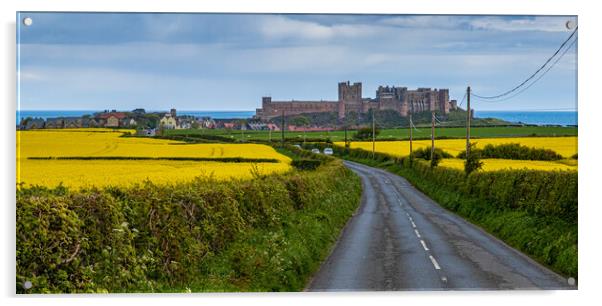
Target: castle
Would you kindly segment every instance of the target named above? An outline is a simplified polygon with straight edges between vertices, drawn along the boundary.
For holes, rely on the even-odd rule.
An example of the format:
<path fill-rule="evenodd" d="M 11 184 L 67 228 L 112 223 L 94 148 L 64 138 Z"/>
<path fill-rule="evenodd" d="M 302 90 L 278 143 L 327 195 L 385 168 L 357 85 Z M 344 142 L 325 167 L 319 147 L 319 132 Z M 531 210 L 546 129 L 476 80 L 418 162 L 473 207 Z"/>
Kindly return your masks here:
<path fill-rule="evenodd" d="M 400 87 L 378 86 L 375 99 L 362 97 L 362 82 L 356 82 L 352 84 L 348 81 L 338 83 L 338 101 L 272 101 L 271 97 L 262 97 L 262 108 L 256 109 L 256 118 L 267 120 L 280 116 L 284 113 L 285 116 L 307 113 L 334 112 L 338 113 L 339 120 L 345 118 L 346 114 L 351 112 L 364 113 L 371 109 L 382 110 L 393 110 L 405 117 L 409 112 L 438 111 L 448 114 L 451 109 L 457 109 L 457 104 L 455 100 L 449 100 L 449 89 L 419 88 L 415 90 L 410 90 L 406 87 Z"/>

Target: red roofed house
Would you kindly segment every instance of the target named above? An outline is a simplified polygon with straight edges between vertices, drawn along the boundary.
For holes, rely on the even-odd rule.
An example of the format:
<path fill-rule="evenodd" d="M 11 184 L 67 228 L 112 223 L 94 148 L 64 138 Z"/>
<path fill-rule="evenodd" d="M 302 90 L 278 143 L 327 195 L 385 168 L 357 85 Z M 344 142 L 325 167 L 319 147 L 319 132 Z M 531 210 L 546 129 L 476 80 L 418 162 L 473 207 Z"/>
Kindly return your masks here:
<path fill-rule="evenodd" d="M 97 116 L 97 118 L 104 119 L 106 120 L 105 127 L 119 127 L 120 125 L 120 120 L 125 118 L 126 114 L 122 112 L 105 112 L 107 113 L 102 113 Z"/>

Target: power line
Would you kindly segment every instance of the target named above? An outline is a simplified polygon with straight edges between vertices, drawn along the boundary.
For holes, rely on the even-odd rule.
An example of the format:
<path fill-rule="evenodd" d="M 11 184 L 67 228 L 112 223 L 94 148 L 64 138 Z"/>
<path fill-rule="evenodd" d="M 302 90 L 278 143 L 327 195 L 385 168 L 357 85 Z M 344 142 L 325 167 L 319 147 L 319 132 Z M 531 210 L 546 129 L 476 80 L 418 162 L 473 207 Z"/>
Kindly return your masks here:
<path fill-rule="evenodd" d="M 514 92 L 523 86 L 532 79 L 549 64 L 552 59 L 556 56 L 572 37 L 577 33 L 578 28 L 577 26 L 571 34 L 560 46 L 554 53 L 554 54 L 547 59 L 542 66 L 538 69 L 525 80 L 521 83 L 513 88 L 507 91 L 497 95 L 491 96 L 482 96 L 472 93 L 473 96 L 483 99 L 494 99 L 502 97 Z"/>
<path fill-rule="evenodd" d="M 563 57 L 572 47 L 577 41 L 577 37 L 575 37 L 575 38 L 572 42 L 554 62 L 541 74 L 532 82 L 518 92 L 508 97 L 506 97 L 502 99 L 490 101 L 484 100 L 483 100 L 479 102 L 493 103 L 502 102 L 513 98 L 519 95 L 530 88 L 532 86 L 537 82 L 551 70 Z M 482 97 L 472 94 L 475 96 L 479 98 L 483 98 Z"/>
<path fill-rule="evenodd" d="M 464 101 L 466 97 L 466 93 L 467 94 L 465 91 L 463 98 L 461 100 L 460 104 L 457 106 L 460 107 Z"/>
<path fill-rule="evenodd" d="M 413 124 L 413 121 L 411 124 L 414 130 L 418 132 L 422 132 Z"/>

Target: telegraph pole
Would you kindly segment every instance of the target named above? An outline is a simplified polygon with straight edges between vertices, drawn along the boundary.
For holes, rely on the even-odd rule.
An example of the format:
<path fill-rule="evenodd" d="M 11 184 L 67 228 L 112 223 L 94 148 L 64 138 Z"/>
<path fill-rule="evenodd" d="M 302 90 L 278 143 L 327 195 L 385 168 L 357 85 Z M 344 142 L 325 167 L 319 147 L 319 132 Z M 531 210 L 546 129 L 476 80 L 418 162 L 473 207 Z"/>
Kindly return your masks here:
<path fill-rule="evenodd" d="M 372 109 L 372 157 L 374 160 L 375 150 L 375 124 L 374 109 Z"/>
<path fill-rule="evenodd" d="M 283 108 L 281 116 L 281 144 L 284 148 L 284 118 L 285 112 Z"/>
<path fill-rule="evenodd" d="M 412 118 L 413 108 L 413 102 L 411 105 L 411 108 L 409 116 L 409 138 L 410 158 L 410 162 L 414 161 L 413 160 L 413 122 Z"/>
<path fill-rule="evenodd" d="M 434 158 L 434 152 L 435 146 L 434 142 L 435 132 L 435 113 L 436 112 L 432 111 L 432 115 L 431 134 L 431 162 Z"/>
<path fill-rule="evenodd" d="M 470 132 L 471 112 L 470 103 L 471 89 L 469 85 L 467 88 L 467 121 L 466 142 L 466 158 L 468 161 L 468 157 L 470 153 Z"/>

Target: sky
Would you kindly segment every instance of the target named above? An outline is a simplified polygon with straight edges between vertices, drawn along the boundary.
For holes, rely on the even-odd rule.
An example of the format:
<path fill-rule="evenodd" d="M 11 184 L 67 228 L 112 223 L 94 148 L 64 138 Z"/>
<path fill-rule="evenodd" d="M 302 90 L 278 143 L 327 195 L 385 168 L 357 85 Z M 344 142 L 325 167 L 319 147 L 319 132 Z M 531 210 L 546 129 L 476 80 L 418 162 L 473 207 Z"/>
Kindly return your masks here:
<path fill-rule="evenodd" d="M 275 100 L 337 100 L 337 82 L 363 82 L 363 97 L 374 97 L 378 85 L 441 88 L 449 88 L 451 98 L 460 102 L 469 84 L 474 93 L 483 96 L 496 95 L 518 85 L 542 65 L 572 33 L 564 26 L 568 20 L 577 21 L 576 17 L 565 16 L 356 15 L 246 14 L 78 13 L 17 13 L 18 101 L 21 110 L 91 110 L 144 108 L 148 110 L 166 110 L 173 107 L 179 110 L 253 110 L 261 106 L 261 96 L 270 96 Z M 547 74 L 523 93 L 509 100 L 493 103 L 473 97 L 471 106 L 477 110 L 576 110 L 577 57 L 575 44 Z M 21 21 L 28 16 L 33 23 L 26 27 Z"/>

